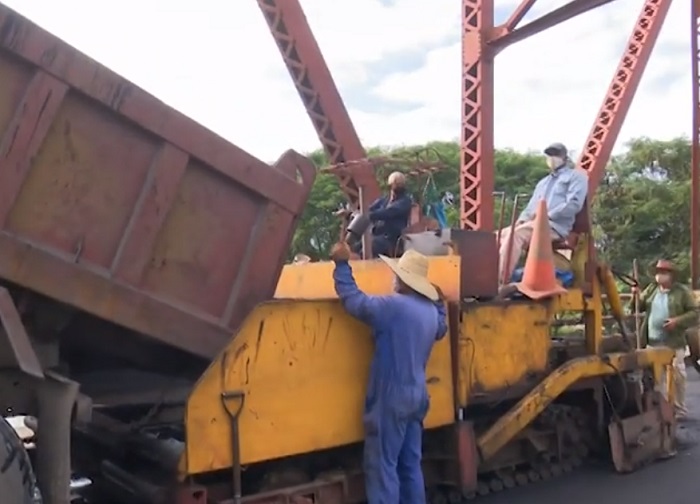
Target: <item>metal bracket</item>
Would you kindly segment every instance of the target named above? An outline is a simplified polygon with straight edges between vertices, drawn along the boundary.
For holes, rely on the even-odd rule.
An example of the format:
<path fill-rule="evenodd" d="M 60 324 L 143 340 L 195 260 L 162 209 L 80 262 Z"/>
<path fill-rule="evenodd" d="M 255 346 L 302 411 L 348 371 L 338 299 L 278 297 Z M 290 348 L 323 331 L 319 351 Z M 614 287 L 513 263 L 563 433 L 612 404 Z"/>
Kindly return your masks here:
<path fill-rule="evenodd" d="M 610 446 L 614 465 L 617 471 L 621 473 L 627 473 L 632 472 L 656 460 L 672 457 L 675 453 L 674 446 L 674 437 L 675 425 L 672 409 L 666 400 L 657 391 L 645 394 L 645 410 L 637 415 L 621 419 L 614 419 L 609 425 Z"/>

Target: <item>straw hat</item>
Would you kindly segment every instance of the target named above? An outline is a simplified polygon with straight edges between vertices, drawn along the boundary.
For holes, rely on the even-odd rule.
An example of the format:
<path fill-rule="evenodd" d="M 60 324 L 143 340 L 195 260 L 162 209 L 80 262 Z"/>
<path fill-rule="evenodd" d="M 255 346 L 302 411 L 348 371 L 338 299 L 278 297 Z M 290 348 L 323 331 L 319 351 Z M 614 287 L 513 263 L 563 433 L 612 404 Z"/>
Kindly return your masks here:
<path fill-rule="evenodd" d="M 439 297 L 438 293 L 434 286 L 430 283 L 427 277 L 429 265 L 427 257 L 413 250 L 407 250 L 400 259 L 396 260 L 382 255 L 379 256 L 391 269 L 403 283 L 416 292 L 433 301 L 438 301 Z"/>

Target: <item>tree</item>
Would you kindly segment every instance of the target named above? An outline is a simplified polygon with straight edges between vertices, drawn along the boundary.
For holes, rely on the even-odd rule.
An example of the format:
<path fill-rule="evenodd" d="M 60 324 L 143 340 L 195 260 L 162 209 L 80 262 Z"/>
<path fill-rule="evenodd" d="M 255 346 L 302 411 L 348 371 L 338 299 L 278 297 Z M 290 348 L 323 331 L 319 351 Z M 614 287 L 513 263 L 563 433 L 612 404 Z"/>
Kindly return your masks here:
<path fill-rule="evenodd" d="M 627 143 L 627 153 L 612 159 L 605 178 L 596 194 L 593 207 L 596 239 L 601 254 L 615 268 L 629 273 L 633 259 L 638 259 L 645 282 L 649 280 L 647 266 L 661 257 L 673 260 L 680 269 L 680 275 L 683 280 L 689 279 L 690 217 L 690 141 L 680 138 L 665 142 L 641 138 Z"/>
<path fill-rule="evenodd" d="M 597 192 L 592 199 L 594 234 L 600 255 L 616 269 L 628 273 L 635 258 L 644 266 L 662 257 L 671 259 L 679 266 L 683 280 L 689 276 L 690 162 L 690 142 L 684 137 L 665 142 L 641 137 L 628 143 L 626 152 L 613 158 Z M 291 255 L 302 252 L 316 259 L 326 258 L 331 245 L 339 238 L 340 222 L 332 214 L 345 200 L 335 177 L 325 173 L 319 173 L 294 236 Z M 519 153 L 512 150 L 498 150 L 495 155 L 495 189 L 506 194 L 503 220 L 500 219 L 501 203 L 499 196 L 494 198 L 495 223 L 510 224 L 513 197 L 517 194 L 523 194 L 518 211 L 523 208 L 537 181 L 547 173 L 544 159 L 540 152 Z M 406 168 L 418 156 L 444 166 L 433 177 L 439 192 L 451 191 L 457 198 L 460 192 L 460 148 L 456 142 L 432 142 L 425 145 L 401 147 L 394 149 L 370 149 L 370 157 L 387 156 L 399 160 L 398 165 L 378 167 L 377 175 L 383 183 L 390 172 L 398 167 Z M 409 179 L 409 190 L 419 197 L 424 190 L 425 177 Z M 447 212 L 450 225 L 458 226 L 459 202 Z M 326 166 L 326 157 L 318 150 L 309 156 L 319 168 Z"/>
<path fill-rule="evenodd" d="M 326 173 L 319 173 L 313 188 L 308 202 L 295 233 L 290 256 L 299 253 L 304 253 L 315 259 L 326 258 L 331 246 L 339 237 L 340 222 L 332 214 L 345 200 L 335 177 Z M 459 145 L 454 142 L 432 142 L 425 145 L 407 146 L 394 149 L 373 148 L 368 152 L 370 157 L 383 156 L 398 160 L 406 160 L 404 164 L 377 167 L 377 175 L 383 186 L 390 171 L 397 169 L 407 169 L 418 156 L 423 161 L 432 161 L 444 167 L 433 175 L 434 182 L 440 192 L 448 191 L 458 197 L 460 192 L 460 179 L 459 175 L 460 157 Z M 517 192 L 529 194 L 536 183 L 547 171 L 542 155 L 535 153 L 520 153 L 510 150 L 496 152 L 495 160 L 497 169 L 495 184 L 497 190 L 507 194 L 503 223 L 507 225 L 510 219 L 513 197 Z M 416 198 L 420 197 L 425 187 L 426 177 L 409 177 L 409 189 Z M 459 226 L 459 205 L 458 200 L 454 207 L 447 210 L 448 223 L 452 226 Z M 308 155 L 319 169 L 327 165 L 326 158 L 321 150 Z M 496 222 L 500 221 L 500 199 L 495 204 Z M 521 199 L 520 210 L 526 203 Z"/>

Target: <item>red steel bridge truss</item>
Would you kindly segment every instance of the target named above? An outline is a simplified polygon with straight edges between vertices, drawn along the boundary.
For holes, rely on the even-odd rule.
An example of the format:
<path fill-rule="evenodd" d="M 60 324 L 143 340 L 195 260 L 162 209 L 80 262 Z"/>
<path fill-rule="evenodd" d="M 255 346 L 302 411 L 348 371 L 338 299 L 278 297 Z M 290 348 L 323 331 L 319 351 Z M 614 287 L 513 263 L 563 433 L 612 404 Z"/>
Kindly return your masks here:
<path fill-rule="evenodd" d="M 499 52 L 509 46 L 600 6 L 617 0 L 572 0 L 562 6 L 527 23 L 521 23 L 537 0 L 523 0 L 504 24 L 494 24 L 494 0 L 462 0 L 463 45 L 460 212 L 461 226 L 466 229 L 494 229 L 494 59 Z M 362 207 L 379 195 L 380 190 L 375 174 L 373 160 L 368 158 L 298 0 L 257 0 L 299 94 L 343 190 L 352 205 Z M 589 173 L 589 193 L 593 194 L 602 179 L 612 151 L 670 7 L 672 0 L 643 0 L 641 10 L 578 161 L 578 166 Z M 698 289 L 700 244 L 700 107 L 700 0 L 690 0 L 693 90 L 691 244 L 692 287 Z"/>

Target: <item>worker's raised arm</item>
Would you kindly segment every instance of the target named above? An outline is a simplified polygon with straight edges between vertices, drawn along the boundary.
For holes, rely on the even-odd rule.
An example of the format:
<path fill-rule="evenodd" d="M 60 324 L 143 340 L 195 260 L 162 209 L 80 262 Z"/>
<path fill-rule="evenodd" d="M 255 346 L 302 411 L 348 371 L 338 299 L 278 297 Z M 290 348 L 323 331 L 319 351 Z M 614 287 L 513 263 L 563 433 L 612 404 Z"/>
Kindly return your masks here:
<path fill-rule="evenodd" d="M 389 203 L 384 209 L 375 210 L 370 212 L 369 217 L 371 221 L 391 219 L 397 217 L 408 214 L 411 210 L 412 200 L 407 194 Z"/>
<path fill-rule="evenodd" d="M 562 218 L 573 218 L 582 210 L 588 191 L 588 175 L 582 170 L 574 169 L 569 182 L 567 192 L 565 196 L 565 201 L 552 208 L 549 209 L 549 220 L 555 220 Z"/>
<path fill-rule="evenodd" d="M 379 314 L 386 313 L 387 306 L 389 302 L 389 298 L 384 296 L 370 296 L 361 291 L 357 285 L 353 276 L 351 267 L 347 261 L 341 260 L 335 260 L 335 267 L 333 275 L 336 292 L 346 311 L 354 317 L 369 325 L 373 323 Z"/>

